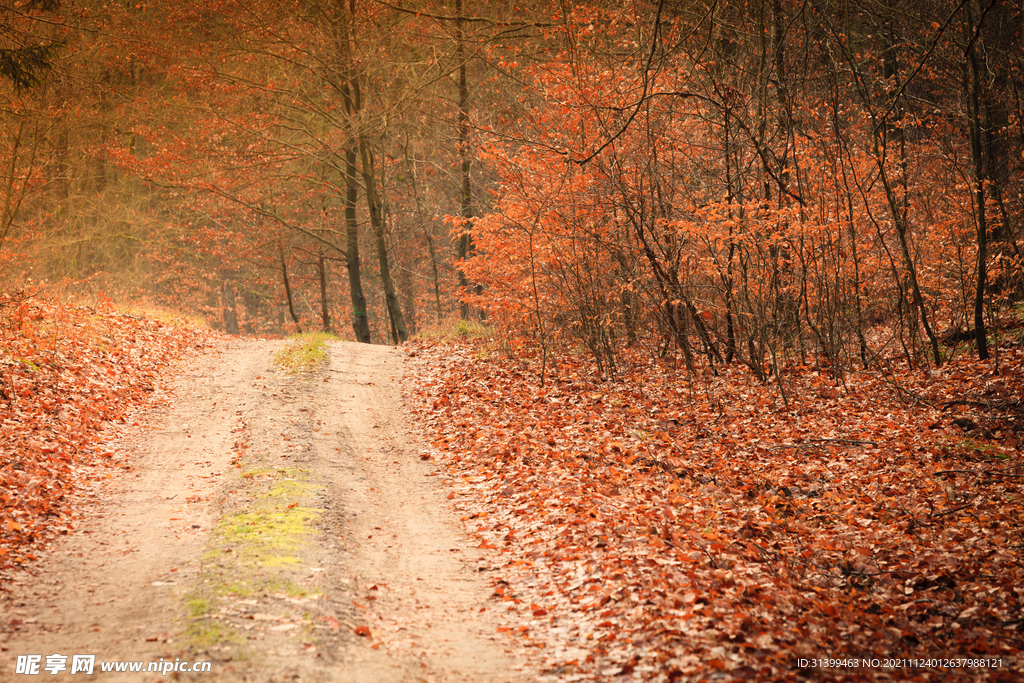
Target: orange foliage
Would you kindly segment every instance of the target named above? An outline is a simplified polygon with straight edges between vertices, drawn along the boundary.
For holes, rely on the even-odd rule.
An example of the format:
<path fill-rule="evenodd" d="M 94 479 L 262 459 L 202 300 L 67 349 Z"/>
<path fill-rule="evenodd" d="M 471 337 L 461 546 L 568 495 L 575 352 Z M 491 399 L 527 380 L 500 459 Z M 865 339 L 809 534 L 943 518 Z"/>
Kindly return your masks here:
<path fill-rule="evenodd" d="M 701 352 L 714 364 L 734 355 L 765 378 L 793 348 L 812 351 L 835 368 L 866 360 L 879 347 L 899 347 L 912 365 L 919 360 L 924 343 L 907 278 L 913 269 L 924 293 L 926 312 L 948 330 L 970 328 L 977 255 L 968 148 L 957 119 L 958 101 L 937 95 L 935 109 L 914 112 L 879 134 L 879 119 L 890 100 L 872 98 L 887 87 L 880 64 L 861 54 L 857 83 L 843 81 L 832 67 L 786 75 L 801 87 L 781 88 L 781 75 L 727 72 L 723 63 L 757 64 L 756 43 L 730 42 L 725 18 L 717 44 L 684 17 L 662 18 L 660 38 L 638 36 L 632 9 L 573 8 L 547 38 L 570 48 L 531 62 L 503 62 L 528 88 L 481 154 L 499 180 L 493 211 L 473 221 L 472 233 L 479 252 L 460 266 L 482 289 L 465 293 L 509 334 L 543 345 L 572 336 L 591 350 L 602 372 L 612 370 L 623 344 L 638 339 L 682 347 L 687 360 Z M 989 299 L 993 312 L 1020 293 L 1021 273 L 1010 236 L 991 265 L 1002 290 Z M 784 55 L 807 49 L 796 29 L 776 49 Z M 908 224 L 909 264 L 902 254 L 896 219 Z M 906 72 L 926 84 L 941 75 Z M 802 59 L 829 59 L 829 54 L 798 53 Z M 1020 184 L 1015 172 L 1000 181 Z"/>

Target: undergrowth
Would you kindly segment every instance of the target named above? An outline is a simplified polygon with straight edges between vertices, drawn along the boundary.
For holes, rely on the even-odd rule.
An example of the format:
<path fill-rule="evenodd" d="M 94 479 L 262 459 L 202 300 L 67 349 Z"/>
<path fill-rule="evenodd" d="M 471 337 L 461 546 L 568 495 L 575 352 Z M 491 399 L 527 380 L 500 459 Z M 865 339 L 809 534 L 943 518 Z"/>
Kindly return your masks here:
<path fill-rule="evenodd" d="M 478 339 L 494 337 L 495 329 L 484 322 L 473 320 L 466 320 L 459 318 L 451 318 L 447 320 L 426 326 L 413 337 L 413 341 L 450 341 L 458 339 Z"/>

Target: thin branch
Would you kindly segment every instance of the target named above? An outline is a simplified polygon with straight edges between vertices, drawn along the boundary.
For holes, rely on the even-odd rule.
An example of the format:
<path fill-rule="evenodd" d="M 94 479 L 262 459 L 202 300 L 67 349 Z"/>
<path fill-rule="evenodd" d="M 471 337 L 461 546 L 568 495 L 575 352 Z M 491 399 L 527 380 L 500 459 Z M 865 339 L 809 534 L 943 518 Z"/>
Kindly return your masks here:
<path fill-rule="evenodd" d="M 865 446 L 878 447 L 877 443 L 872 441 L 836 438 L 824 438 L 812 437 L 809 441 L 816 442 L 833 443 L 853 445 L 861 445 Z"/>
<path fill-rule="evenodd" d="M 477 16 L 471 17 L 438 14 L 414 9 L 410 9 L 388 3 L 381 0 L 376 0 L 377 4 L 395 11 L 419 17 L 424 17 L 440 21 L 453 22 L 459 20 L 464 22 L 483 23 L 498 27 L 515 28 L 527 28 L 531 27 L 546 28 L 557 26 L 557 24 L 552 22 L 518 21 L 509 21 Z"/>

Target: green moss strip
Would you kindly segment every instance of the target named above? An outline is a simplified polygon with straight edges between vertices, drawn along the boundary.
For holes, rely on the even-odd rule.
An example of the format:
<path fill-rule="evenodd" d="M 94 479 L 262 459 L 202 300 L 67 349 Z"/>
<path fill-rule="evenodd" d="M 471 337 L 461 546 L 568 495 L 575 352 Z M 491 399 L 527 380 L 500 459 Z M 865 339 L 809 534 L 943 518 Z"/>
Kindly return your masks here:
<path fill-rule="evenodd" d="M 292 580 L 295 575 L 307 575 L 301 568 L 303 550 L 315 542 L 318 524 L 323 511 L 307 504 L 323 487 L 313 482 L 311 472 L 300 468 L 276 468 L 258 467 L 242 473 L 239 484 L 247 489 L 252 502 L 221 519 L 213 533 L 203 560 L 202 581 L 185 597 L 189 623 L 185 633 L 189 644 L 193 649 L 208 649 L 213 646 L 242 645 L 246 638 L 227 621 L 212 618 L 222 605 L 236 599 L 273 594 L 285 594 L 292 597 L 310 597 L 310 590 Z"/>
<path fill-rule="evenodd" d="M 273 360 L 276 367 L 290 374 L 300 374 L 314 371 L 321 366 L 326 355 L 326 348 L 327 342 L 336 339 L 333 335 L 321 332 L 295 335 L 289 338 L 288 345 L 282 350 L 275 354 Z"/>

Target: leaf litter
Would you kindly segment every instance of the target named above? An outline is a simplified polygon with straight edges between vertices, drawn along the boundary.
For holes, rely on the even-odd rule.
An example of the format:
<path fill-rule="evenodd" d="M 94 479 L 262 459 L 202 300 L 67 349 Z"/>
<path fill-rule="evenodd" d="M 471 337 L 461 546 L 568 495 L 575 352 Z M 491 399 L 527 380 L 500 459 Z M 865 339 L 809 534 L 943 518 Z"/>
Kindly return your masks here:
<path fill-rule="evenodd" d="M 507 617 L 503 630 L 524 642 L 550 680 L 792 680 L 798 676 L 856 676 L 858 680 L 939 680 L 958 673 L 979 680 L 1018 680 L 1024 670 L 1021 525 L 1024 500 L 1022 350 L 1003 349 L 999 369 L 963 358 L 931 372 L 849 373 L 840 382 L 813 368 L 795 368 L 785 377 L 790 409 L 784 408 L 776 387 L 762 384 L 743 369 L 726 368 L 717 376 L 691 376 L 669 363 L 633 358 L 631 371 L 615 382 L 601 381 L 578 357 L 559 358 L 556 379 L 539 386 L 539 359 L 498 353 L 484 340 L 418 343 L 412 349 L 419 375 L 408 396 L 435 450 L 434 456 L 452 482 L 449 497 L 484 548 L 496 550 L 492 599 Z M 1001 665 L 954 669 L 930 663 L 813 670 L 799 660 L 975 658 L 999 659 Z"/>
<path fill-rule="evenodd" d="M 110 307 L 73 307 L 29 296 L 10 293 L 0 296 L 0 572 L 36 559 L 36 554 L 52 537 L 72 531 L 81 512 L 70 504 L 73 494 L 89 482 L 110 478 L 112 471 L 132 469 L 131 462 L 104 446 L 128 426 L 138 408 L 168 401 L 163 378 L 174 361 L 209 345 L 213 332 L 196 327 L 162 322 L 115 311 Z"/>

